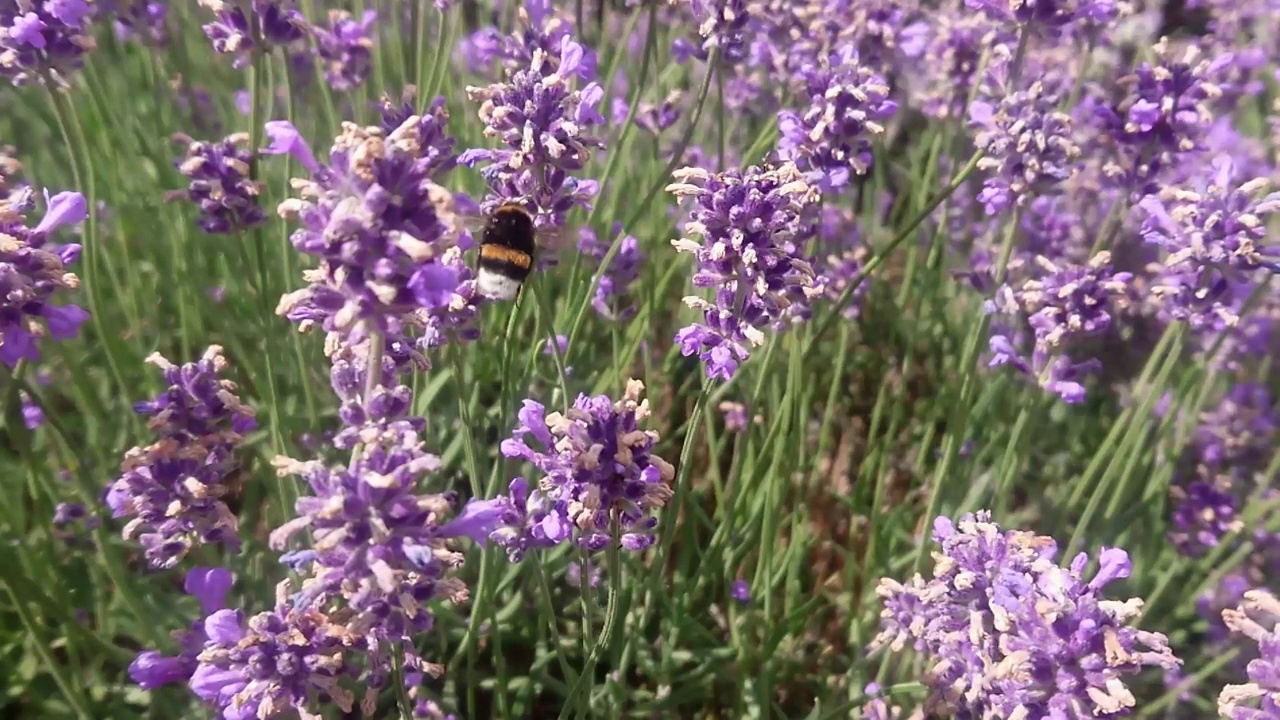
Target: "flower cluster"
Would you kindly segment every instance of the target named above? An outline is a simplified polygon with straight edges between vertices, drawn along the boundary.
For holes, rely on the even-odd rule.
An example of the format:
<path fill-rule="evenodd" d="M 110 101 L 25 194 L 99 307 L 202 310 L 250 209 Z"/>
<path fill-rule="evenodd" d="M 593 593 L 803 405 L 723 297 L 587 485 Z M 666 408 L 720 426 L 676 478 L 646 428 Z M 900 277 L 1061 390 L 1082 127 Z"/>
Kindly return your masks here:
<path fill-rule="evenodd" d="M 999 214 L 1012 207 L 1024 205 L 1031 197 L 1041 195 L 1071 177 L 1074 171 L 1073 163 L 1081 156 L 1080 148 L 1071 140 L 1072 124 L 1070 116 L 1056 109 L 1061 99 L 1041 82 L 1034 82 L 1026 89 L 1002 94 L 998 101 L 975 100 L 969 107 L 970 122 L 979 129 L 974 144 L 985 153 L 978 165 L 979 169 L 989 173 L 977 198 L 989 215 Z"/>
<path fill-rule="evenodd" d="M 1016 41 L 1012 34 L 981 14 L 940 11 L 932 23 L 920 33 L 919 48 L 909 66 L 913 71 L 907 79 L 911 88 L 909 96 L 917 99 L 918 108 L 927 116 L 942 120 L 964 117 L 969 98 L 979 81 L 978 73 L 982 65 L 984 53 L 995 52 L 1001 47 L 1008 48 Z"/>
<path fill-rule="evenodd" d="M 1042 275 L 1024 282 L 1018 290 L 1009 285 L 1002 285 L 987 306 L 987 313 L 1000 313 L 1014 324 L 994 323 L 990 346 L 992 353 L 991 366 L 1009 365 L 1037 381 L 1040 385 L 1070 404 L 1084 400 L 1083 377 L 1099 365 L 1095 359 L 1081 360 L 1075 357 L 1083 341 L 1101 334 L 1111 328 L 1113 312 L 1130 301 L 1132 274 L 1112 271 L 1110 253 L 1100 252 L 1085 265 L 1060 267 L 1041 255 L 1036 260 Z M 1029 360 L 1018 351 L 1023 334 L 1023 320 L 1029 326 L 1032 346 Z"/>
<path fill-rule="evenodd" d="M 1106 601 L 1101 592 L 1112 581 L 1130 575 L 1129 555 L 1118 548 L 1104 548 L 1098 556 L 1099 570 L 1091 580 L 1083 575 L 1090 558 L 1082 552 L 1065 568 L 1056 565 L 1057 547 L 1053 539 L 1025 531 L 1003 531 L 986 512 L 964 515 L 957 523 L 941 516 L 934 521 L 933 540 L 942 547 L 935 555 L 933 577 L 927 581 L 918 574 L 905 584 L 885 577 L 876 588 L 884 603 L 880 632 L 872 647 L 900 650 L 908 643 L 929 656 L 933 664 L 925 682 L 933 690 L 929 706 L 957 718 L 1008 717 L 1037 718 L 1120 717 L 1136 703 L 1123 678 L 1152 666 L 1171 670 L 1180 664 L 1161 634 L 1135 629 L 1127 624 L 1140 613 L 1142 600 Z"/>
<path fill-rule="evenodd" d="M 47 211 L 36 227 L 28 227 L 24 215 L 30 207 L 31 191 L 25 188 L 0 201 L 0 361 L 12 369 L 20 360 L 35 361 L 40 357 L 36 342 L 47 334 L 57 341 L 75 337 L 81 324 L 89 318 L 88 313 L 75 304 L 55 305 L 51 302 L 64 291 L 77 288 L 80 280 L 66 268 L 77 261 L 82 247 L 78 244 L 54 245 L 49 242 L 51 234 L 61 227 L 80 223 L 87 215 L 86 201 L 81 194 L 69 192 L 59 193 L 51 198 L 45 193 Z"/>
<path fill-rule="evenodd" d="M 866 174 L 872 161 L 871 140 L 884 132 L 884 123 L 894 115 L 898 104 L 888 99 L 889 88 L 884 79 L 858 61 L 857 53 L 847 46 L 804 74 L 808 106 L 799 113 L 787 110 L 778 114 L 779 133 L 778 152 L 782 159 L 794 162 L 798 168 L 807 173 L 810 182 L 825 191 L 838 190 L 848 185 L 852 175 Z"/>
<path fill-rule="evenodd" d="M 1280 620 L 1280 602 L 1270 592 L 1254 590 L 1245 593 L 1243 602 L 1239 608 L 1224 610 L 1222 616 L 1228 628 L 1256 642 L 1261 656 L 1248 665 L 1248 683 L 1228 685 L 1223 688 L 1218 699 L 1219 716 L 1236 720 L 1266 720 L 1280 716 L 1280 632 L 1276 623 Z"/>
<path fill-rule="evenodd" d="M 1238 185 L 1234 162 L 1226 155 L 1214 160 L 1212 175 L 1197 182 L 1194 189 L 1168 186 L 1158 194 L 1145 197 L 1138 205 L 1145 215 L 1141 230 L 1142 238 L 1163 251 L 1161 274 L 1152 289 L 1163 310 L 1172 317 L 1198 327 L 1233 326 L 1240 318 L 1229 304 L 1228 290 L 1255 270 L 1264 269 L 1273 272 L 1280 270 L 1280 252 L 1267 244 L 1266 219 L 1280 208 L 1280 193 L 1268 192 L 1269 180 L 1257 177 Z"/>
<path fill-rule="evenodd" d="M 184 591 L 198 600 L 201 610 L 191 627 L 172 633 L 180 652 L 174 656 L 166 656 L 154 650 L 143 651 L 129 666 L 129 674 L 132 680 L 145 689 L 154 689 L 161 686 L 190 680 L 199 663 L 198 658 L 208 638 L 205 629 L 204 619 L 226 607 L 226 596 L 235 579 L 231 572 L 220 568 L 194 567 L 186 573 L 184 584 Z"/>
<path fill-rule="evenodd" d="M 639 425 L 649 414 L 648 400 L 640 400 L 643 383 L 629 379 L 623 399 L 615 403 L 606 396 L 579 396 L 566 413 L 547 413 L 541 404 L 527 399 L 518 415 L 520 423 L 511 439 L 503 441 L 501 449 L 504 456 L 524 458 L 543 474 L 533 485 L 521 476 L 510 483 L 510 495 L 490 502 L 487 507 L 497 514 L 497 526 L 488 537 L 506 550 L 514 562 L 531 549 L 552 547 L 570 540 L 593 553 L 617 543 L 626 550 L 640 551 L 652 545 L 657 520 L 652 513 L 670 500 L 675 468 L 651 451 L 658 439 L 657 432 L 640 430 Z"/>
<path fill-rule="evenodd" d="M 175 136 L 175 140 L 188 146 L 185 155 L 177 164 L 178 170 L 189 179 L 188 189 L 169 194 L 171 198 L 184 198 L 198 205 L 200 213 L 197 223 L 201 229 L 210 234 L 237 234 L 264 222 L 267 216 L 259 203 L 261 185 L 250 178 L 251 150 L 246 147 L 250 136 L 246 133 L 235 133 L 217 142 L 200 142 L 181 134 Z"/>
<path fill-rule="evenodd" d="M 440 115 L 413 116 L 389 133 L 379 128 L 345 123 L 330 152 L 328 165 L 320 164 L 292 125 L 283 121 L 268 122 L 269 154 L 291 153 L 311 175 L 311 180 L 295 180 L 301 198 L 285 200 L 278 209 L 282 217 L 296 217 L 302 226 L 290 237 L 295 249 L 321 259 L 320 267 L 305 274 L 311 286 L 283 297 L 277 312 L 303 324 L 318 323 L 328 332 L 347 332 L 363 321 L 382 332 L 396 331 L 392 326 L 420 311 L 450 311 L 456 309 L 461 281 L 459 257 L 447 256 L 457 237 L 459 223 L 454 210 L 454 195 L 433 181 L 456 163 L 442 132 Z"/>
<path fill-rule="evenodd" d="M 1141 196 L 1153 191 L 1155 180 L 1181 157 L 1199 150 L 1214 120 L 1210 104 L 1221 95 L 1222 89 L 1213 81 L 1220 65 L 1232 61 L 1228 55 L 1205 59 L 1194 43 L 1180 50 L 1172 47 L 1163 39 L 1151 50 L 1155 61 L 1142 63 L 1133 73 L 1114 84 L 1125 93 L 1109 100 L 1091 99 L 1099 152 L 1106 152 L 1104 171 L 1114 186 Z"/>
<path fill-rule="evenodd" d="M 126 453 L 121 466 L 122 475 L 110 486 L 105 499 L 115 518 L 131 518 L 122 532 L 126 540 L 138 536 L 150 564 L 155 567 L 174 567 L 196 544 L 220 544 L 233 549 L 239 545 L 237 520 L 225 502 L 232 474 L 240 467 L 234 452 L 246 433 L 256 428 L 253 409 L 243 404 L 236 395 L 234 382 L 220 377 L 226 366 L 220 346 L 210 346 L 199 360 L 178 367 L 156 353 L 146 359 L 162 369 L 168 388 L 153 400 L 136 403 L 135 412 L 148 417 L 148 427 L 158 438 L 150 446 L 133 448 Z"/>
<path fill-rule="evenodd" d="M 965 0 L 965 7 L 978 11 L 990 19 L 1011 25 L 1015 24 L 1025 26 L 1035 31 L 1061 31 L 1081 22 L 1087 27 L 1103 26 L 1113 21 L 1118 15 L 1117 3 L 1113 0 Z"/>
<path fill-rule="evenodd" d="M 565 38 L 572 40 L 575 25 L 568 13 L 553 7 L 551 0 L 523 0 L 517 12 L 518 27 L 512 35 L 504 34 L 492 27 L 479 29 L 463 42 L 462 51 L 468 68 L 478 74 L 484 74 L 496 60 L 506 69 L 513 72 L 532 64 L 535 52 L 542 51 L 550 72 L 557 72 L 561 61 L 560 49 Z M 584 47 L 580 58 L 566 72 L 588 82 L 597 79 L 597 57 L 594 51 Z"/>
<path fill-rule="evenodd" d="M 215 13 L 215 20 L 202 27 L 217 53 L 235 55 L 234 67 L 243 68 L 250 63 L 253 50 L 268 54 L 276 47 L 284 47 L 303 39 L 309 26 L 304 16 L 296 8 L 292 0 L 251 0 L 247 16 L 242 3 L 225 0 L 198 0 L 199 4 L 208 8 Z"/>
<path fill-rule="evenodd" d="M 35 0 L 13 0 L 0 5 L 0 74 L 9 77 L 14 84 L 21 85 L 34 78 L 41 82 L 51 80 L 56 84 L 65 84 L 65 76 L 82 65 L 84 55 L 95 48 L 91 24 L 95 10 L 92 0 L 61 0 L 57 2 L 39 2 Z"/>
<path fill-rule="evenodd" d="M 729 380 L 750 353 L 747 345 L 760 346 L 766 338 L 760 328 L 782 329 L 790 319 L 793 305 L 803 305 L 822 292 L 810 264 L 799 256 L 792 241 L 801 226 L 801 219 L 818 195 L 793 162 L 775 168 L 752 166 L 742 171 L 731 169 L 716 175 L 692 166 L 674 172 L 675 182 L 666 188 L 680 199 L 691 198 L 694 204 L 684 231 L 702 238 L 701 242 L 684 237 L 671 242 L 678 251 L 694 254 L 699 265 L 692 282 L 698 288 L 716 288 L 714 302 L 694 296 L 686 297 L 685 304 L 703 314 L 703 322 L 682 329 L 675 336 L 685 356 L 697 354 L 704 364 L 709 377 Z"/>
<path fill-rule="evenodd" d="M 706 60 L 711 52 L 716 51 L 721 62 L 729 65 L 741 63 L 746 57 L 750 41 L 751 17 L 749 13 L 749 3 L 745 0 L 687 0 L 698 26 L 698 31 L 703 40 L 697 54 L 700 59 Z"/>
<path fill-rule="evenodd" d="M 348 11 L 330 10 L 328 27 L 317 26 L 313 30 L 317 53 L 322 60 L 325 68 L 325 80 L 335 91 L 344 92 L 352 90 L 365 82 L 372 71 L 372 49 L 374 41 L 371 31 L 377 16 L 376 11 L 366 10 L 358 21 Z"/>
<path fill-rule="evenodd" d="M 574 89 L 573 74 L 583 61 L 584 49 L 567 34 L 558 48 L 558 63 L 549 62 L 550 54 L 539 47 L 533 50 L 529 66 L 509 73 L 506 82 L 483 87 L 467 86 L 468 98 L 481 104 L 479 112 L 486 136 L 500 138 L 506 149 L 472 149 L 464 152 L 458 161 L 469 166 L 487 163 L 480 171 L 491 189 L 480 207 L 487 212 L 503 202 L 519 202 L 535 215 L 535 227 L 563 227 L 567 213 L 575 207 L 588 207 L 598 185 L 592 180 L 580 180 L 568 174 L 583 170 L 593 149 L 604 147 L 603 139 L 592 134 L 592 128 L 606 123 L 596 108 L 605 93 L 594 81 L 580 90 Z"/>
<path fill-rule="evenodd" d="M 629 234 L 618 239 L 619 247 L 605 273 L 601 276 L 592 301 L 592 306 L 599 315 L 609 320 L 626 320 L 635 315 L 636 307 L 628 295 L 630 287 L 639 277 L 644 257 L 637 239 Z M 610 243 L 600 240 L 590 228 L 584 227 L 579 233 L 578 250 L 598 263 L 602 262 L 610 247 Z M 621 223 L 615 223 L 612 234 L 616 237 L 622 234 Z"/>

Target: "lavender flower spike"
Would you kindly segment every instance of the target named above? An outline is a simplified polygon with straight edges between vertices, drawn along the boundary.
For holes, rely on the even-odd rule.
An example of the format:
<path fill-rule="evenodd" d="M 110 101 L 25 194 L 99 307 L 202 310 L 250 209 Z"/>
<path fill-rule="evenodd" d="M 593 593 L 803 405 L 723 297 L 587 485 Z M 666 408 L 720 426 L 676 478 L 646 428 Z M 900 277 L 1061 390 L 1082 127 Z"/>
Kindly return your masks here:
<path fill-rule="evenodd" d="M 823 190 L 838 190 L 848 185 L 852 175 L 863 175 L 869 170 L 872 158 L 871 138 L 884 132 L 884 123 L 896 113 L 897 104 L 888 98 L 890 89 L 885 80 L 868 67 L 859 63 L 854 47 L 846 45 L 814 68 L 807 68 L 803 74 L 810 105 L 799 114 L 789 110 L 778 113 L 780 137 L 778 147 L 780 158 L 793 161 L 808 174 L 809 180 Z"/>
<path fill-rule="evenodd" d="M 763 328 L 783 329 L 789 321 L 794 304 L 804 305 L 823 292 L 809 263 L 797 254 L 791 241 L 799 231 L 801 218 L 818 195 L 794 163 L 788 162 L 776 168 L 752 166 L 742 171 L 734 169 L 714 175 L 700 168 L 687 167 L 672 174 L 676 182 L 666 188 L 680 199 L 691 198 L 694 203 L 685 231 L 702 239 L 680 238 L 671 242 L 678 252 L 693 253 L 699 265 L 692 282 L 696 288 L 716 288 L 714 302 L 690 295 L 683 302 L 703 314 L 703 322 L 681 329 L 674 338 L 686 356 L 698 354 L 710 378 L 730 379 L 750 353 L 749 347 L 764 344 Z"/>
<path fill-rule="evenodd" d="M 261 186 L 248 176 L 253 153 L 243 146 L 250 140 L 248 133 L 235 133 L 218 142 L 209 143 L 196 141 L 184 135 L 177 135 L 174 139 L 187 144 L 187 152 L 178 165 L 179 171 L 190 180 L 187 190 L 173 193 L 169 197 L 184 197 L 197 205 L 200 211 L 199 227 L 209 234 L 236 234 L 264 222 L 267 216 L 258 202 Z"/>
<path fill-rule="evenodd" d="M 970 107 L 970 123 L 980 129 L 974 143 L 986 153 L 977 168 L 990 172 L 977 199 L 984 205 L 988 215 L 996 215 L 1012 207 L 1021 206 L 1034 196 L 1041 195 L 1074 175 L 1074 163 L 1081 153 L 1080 149 L 1071 139 L 1072 125 L 1070 115 L 1056 110 L 1060 99 L 1039 82 L 1033 82 L 1029 88 L 1002 95 L 995 103 L 977 99 Z"/>
<path fill-rule="evenodd" d="M 224 502 L 228 476 L 240 467 L 234 453 L 244 435 L 255 428 L 254 411 L 243 404 L 235 394 L 236 384 L 219 377 L 226 365 L 219 346 L 211 346 L 199 361 L 178 367 L 155 353 L 147 359 L 162 368 L 169 388 L 153 400 L 135 404 L 135 412 L 149 416 L 148 426 L 159 438 L 149 446 L 131 448 L 124 457 L 121 476 L 110 486 L 105 500 L 116 518 L 132 517 L 122 532 L 126 540 L 138 536 L 153 567 L 174 567 L 196 544 L 218 544 L 238 548 L 238 521 Z"/>
<path fill-rule="evenodd" d="M 640 399 L 643 383 L 629 379 L 623 399 L 615 403 L 605 396 L 579 396 L 566 414 L 547 413 L 541 404 L 527 399 L 518 414 L 520 423 L 511 439 L 503 441 L 500 449 L 506 457 L 520 457 L 534 465 L 545 476 L 532 486 L 521 477 L 510 484 L 510 495 L 499 499 L 500 522 L 489 538 L 507 551 L 512 561 L 519 561 L 529 549 L 551 547 L 570 540 L 593 553 L 616 543 L 625 549 L 638 552 L 650 547 L 657 521 L 650 513 L 664 506 L 672 494 L 673 467 L 651 451 L 659 438 L 656 432 L 639 430 L 639 423 L 649 415 L 648 401 Z"/>
<path fill-rule="evenodd" d="M 204 618 L 224 608 L 226 595 L 234 581 L 234 575 L 228 570 L 220 568 L 194 567 L 187 573 L 184 584 L 186 593 L 197 598 L 201 606 L 201 612 L 190 628 L 174 632 L 173 636 L 179 643 L 179 654 L 175 656 L 163 656 L 157 651 L 144 651 L 128 666 L 131 679 L 145 689 L 152 689 L 168 684 L 188 681 L 198 666 L 197 658 L 207 639 L 204 630 Z"/>
<path fill-rule="evenodd" d="M 42 82 L 46 74 L 59 84 L 65 84 L 67 75 L 82 66 L 84 55 L 96 47 L 91 24 L 95 7 L 90 0 L 59 0 L 55 2 L 37 2 L 33 0 L 19 0 L 0 4 L 0 74 L 9 77 L 15 85 L 23 85 L 34 77 Z"/>
<path fill-rule="evenodd" d="M 370 30 L 377 18 L 376 11 L 366 10 L 357 22 L 349 12 L 332 9 L 329 13 L 329 28 L 316 27 L 314 31 L 319 57 L 324 61 L 326 82 L 336 91 L 343 92 L 352 90 L 365 82 L 373 70 L 372 51 L 374 40 Z"/>
<path fill-rule="evenodd" d="M 57 341 L 75 337 L 81 324 L 89 318 L 88 313 L 76 305 L 53 305 L 54 298 L 80 286 L 78 277 L 66 269 L 79 258 L 81 248 L 79 244 L 55 245 L 49 242 L 50 235 L 60 227 L 79 223 L 88 215 L 84 197 L 78 193 L 60 193 L 50 198 L 45 194 L 47 209 L 45 216 L 35 227 L 28 227 L 24 215 L 30 206 L 31 189 L 25 188 L 0 201 L 0 361 L 12 368 L 21 360 L 36 361 L 41 357 L 36 342 L 47 335 Z"/>
<path fill-rule="evenodd" d="M 228 0 L 198 0 L 199 5 L 209 8 L 215 13 L 215 20 L 202 27 L 217 53 L 235 55 L 233 67 L 242 68 L 249 64 L 251 51 L 255 49 L 255 38 L 261 42 L 260 50 L 265 53 L 270 52 L 276 47 L 286 46 L 304 38 L 308 25 L 304 16 L 296 8 L 291 0 L 251 0 L 247 16 L 244 7 L 245 3 Z"/>
<path fill-rule="evenodd" d="M 1258 644 L 1261 657 L 1249 663 L 1247 671 L 1250 683 L 1226 685 L 1218 697 L 1219 716 L 1236 720 L 1269 720 L 1280 716 L 1280 627 L 1276 624 L 1280 616 L 1280 602 L 1269 592 L 1262 590 L 1249 590 L 1244 595 L 1244 601 L 1239 608 L 1223 610 L 1222 619 L 1230 630 L 1243 634 Z M 1253 617 L 1266 617 L 1270 630 Z M 1253 701 L 1257 701 L 1257 709 L 1253 708 Z"/>
<path fill-rule="evenodd" d="M 1151 666 L 1170 670 L 1179 666 L 1163 635 L 1131 628 L 1128 623 L 1138 615 L 1143 601 L 1136 598 L 1125 601 L 1103 600 L 1102 590 L 1110 581 L 1128 576 L 1131 570 L 1127 552 L 1106 547 L 1098 554 L 1099 572 L 1090 580 L 1083 575 L 1090 559 L 1082 552 L 1065 569 L 1056 564 L 1057 546 L 1051 538 L 1024 531 L 1002 531 L 986 511 L 963 516 L 956 524 L 944 516 L 935 519 L 933 538 L 942 548 L 935 555 L 933 577 L 927 581 L 918 574 L 907 583 L 882 578 L 876 592 L 884 601 L 880 633 L 871 648 L 899 650 L 909 642 L 933 660 L 926 682 L 933 692 L 925 709 L 958 718 L 1084 718 L 1125 716 L 1136 702 L 1122 678 Z"/>

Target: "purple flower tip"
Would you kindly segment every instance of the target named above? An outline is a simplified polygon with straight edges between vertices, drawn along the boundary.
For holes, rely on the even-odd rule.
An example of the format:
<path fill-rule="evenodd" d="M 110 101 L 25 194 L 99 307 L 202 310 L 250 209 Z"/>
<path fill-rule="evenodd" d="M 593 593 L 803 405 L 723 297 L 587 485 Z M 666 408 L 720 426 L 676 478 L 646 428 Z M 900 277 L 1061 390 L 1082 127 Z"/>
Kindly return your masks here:
<path fill-rule="evenodd" d="M 278 120 L 265 123 L 265 132 L 271 143 L 266 147 L 262 149 L 262 153 L 275 155 L 284 154 L 290 154 L 309 172 L 313 174 L 317 172 L 320 167 L 312 151 L 295 126 L 288 121 Z"/>

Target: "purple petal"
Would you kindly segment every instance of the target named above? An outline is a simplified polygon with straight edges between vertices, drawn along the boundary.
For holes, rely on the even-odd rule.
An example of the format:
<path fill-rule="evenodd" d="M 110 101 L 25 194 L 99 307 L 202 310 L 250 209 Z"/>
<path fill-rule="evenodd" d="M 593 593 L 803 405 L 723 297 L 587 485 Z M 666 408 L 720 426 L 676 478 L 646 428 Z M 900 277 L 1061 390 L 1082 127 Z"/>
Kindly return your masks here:
<path fill-rule="evenodd" d="M 197 598 L 201 605 L 203 615 L 208 616 L 226 607 L 226 595 L 234 582 L 234 574 L 225 568 L 194 567 L 187 573 L 184 585 L 184 589 L 187 594 Z"/>
<path fill-rule="evenodd" d="M 81 222 L 87 217 L 87 204 L 83 195 L 77 192 L 62 192 L 50 198 L 46 189 L 45 194 L 47 211 L 43 219 L 32 231 L 38 234 L 47 234 L 60 227 Z"/>
<path fill-rule="evenodd" d="M 261 151 L 266 154 L 290 154 L 310 173 L 315 174 L 320 168 L 312 151 L 295 126 L 287 121 L 270 121 L 265 124 L 265 131 L 271 143 Z"/>

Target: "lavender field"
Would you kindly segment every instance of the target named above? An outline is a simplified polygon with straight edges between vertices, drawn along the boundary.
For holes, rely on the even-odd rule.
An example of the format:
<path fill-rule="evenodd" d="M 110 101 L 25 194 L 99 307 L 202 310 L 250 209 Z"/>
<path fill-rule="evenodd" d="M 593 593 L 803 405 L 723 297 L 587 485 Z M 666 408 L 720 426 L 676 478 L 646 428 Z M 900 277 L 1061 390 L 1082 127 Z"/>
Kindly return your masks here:
<path fill-rule="evenodd" d="M 1073 720 L 1280 720 L 1280 432 L 1280 284 L 1280 212 L 1280 0 L 572 0 L 0 0 L 0 717 L 24 720 L 326 719 Z M 498 234 L 499 219 L 533 226 Z"/>

